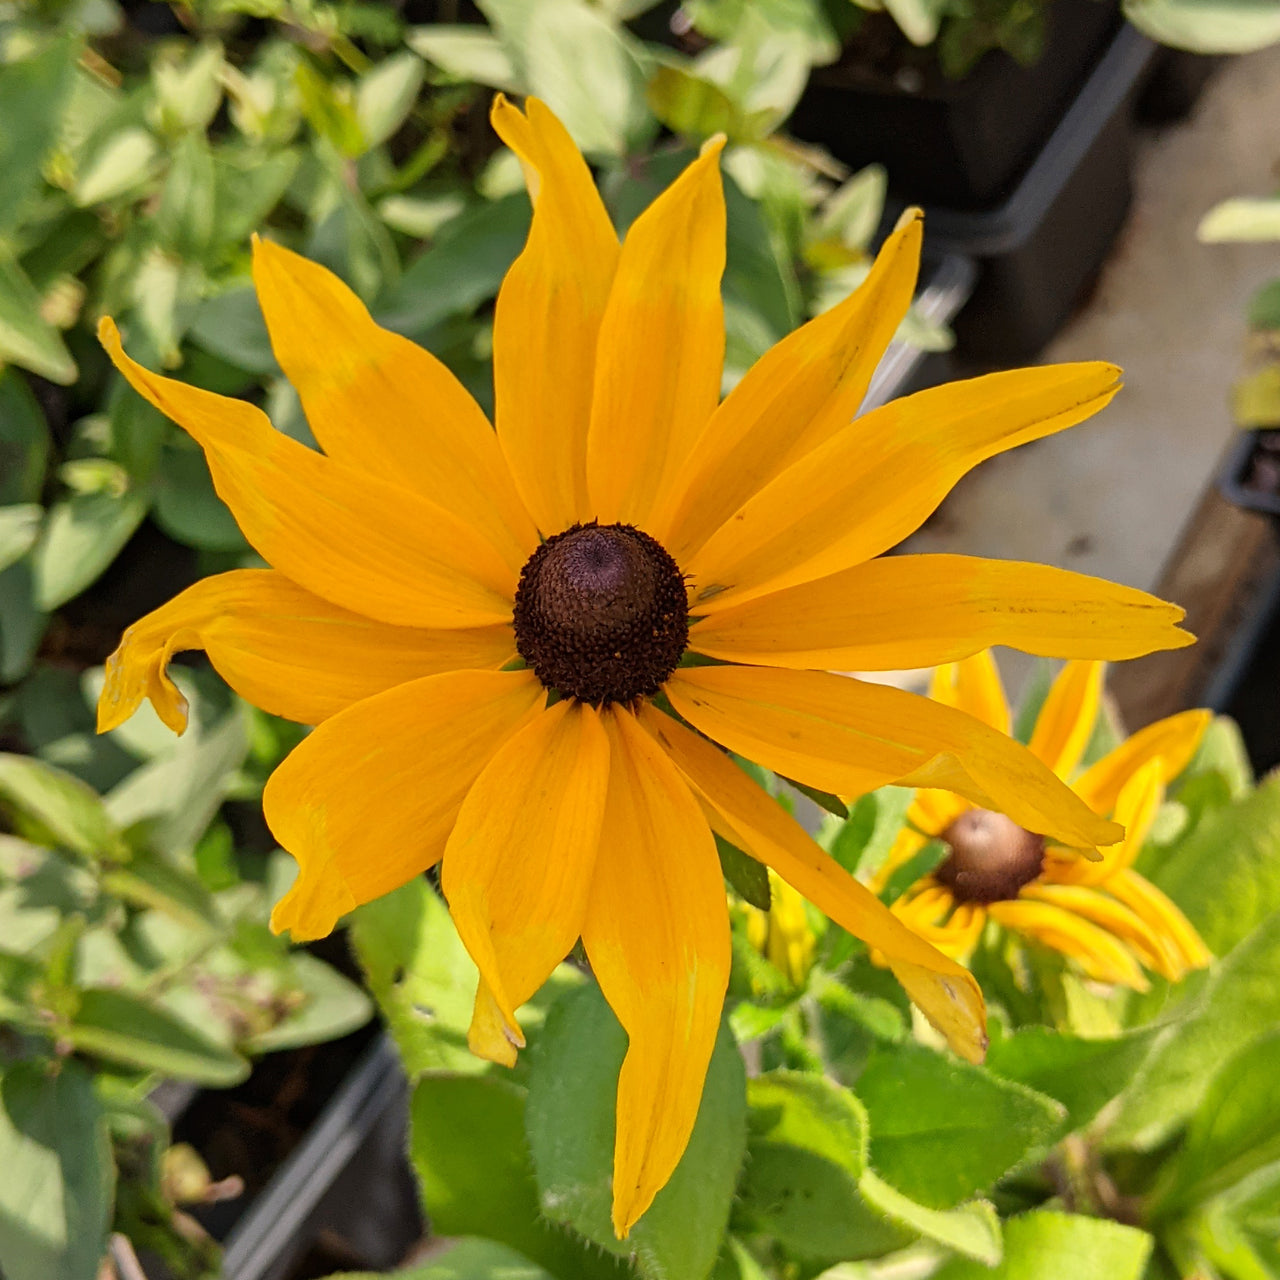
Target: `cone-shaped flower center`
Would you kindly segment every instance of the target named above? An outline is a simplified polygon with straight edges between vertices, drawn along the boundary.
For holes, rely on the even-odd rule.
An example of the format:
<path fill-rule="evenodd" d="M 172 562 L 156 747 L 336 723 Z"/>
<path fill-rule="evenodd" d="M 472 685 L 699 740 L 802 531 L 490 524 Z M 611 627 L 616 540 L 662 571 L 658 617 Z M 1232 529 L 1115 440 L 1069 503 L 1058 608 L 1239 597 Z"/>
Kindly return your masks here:
<path fill-rule="evenodd" d="M 950 848 L 949 856 L 934 872 L 935 878 L 950 889 L 957 900 L 964 902 L 991 902 L 1016 898 L 1021 888 L 1039 876 L 1043 868 L 1045 842 L 1043 837 L 1027 831 L 1002 814 L 982 809 L 971 809 L 958 816 L 939 836 Z"/>
<path fill-rule="evenodd" d="M 688 642 L 688 602 L 684 580 L 674 560 L 654 538 L 627 524 L 600 525 L 594 523 L 574 526 L 542 543 L 523 568 L 514 603 L 514 626 L 518 650 L 544 686 L 592 704 L 630 701 L 655 694 L 677 666 Z"/>

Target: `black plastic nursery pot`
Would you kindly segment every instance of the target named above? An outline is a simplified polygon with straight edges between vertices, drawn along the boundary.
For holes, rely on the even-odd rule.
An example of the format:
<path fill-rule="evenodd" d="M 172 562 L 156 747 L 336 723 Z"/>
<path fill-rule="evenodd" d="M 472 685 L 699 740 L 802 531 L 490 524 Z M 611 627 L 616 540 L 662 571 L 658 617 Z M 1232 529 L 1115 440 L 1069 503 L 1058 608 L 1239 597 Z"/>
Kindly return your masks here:
<path fill-rule="evenodd" d="M 903 65 L 893 69 L 867 65 L 867 50 L 856 39 L 833 66 L 817 68 L 787 128 L 799 138 L 821 144 L 852 168 L 875 162 L 885 165 L 892 190 L 907 200 L 959 209 L 988 208 L 1007 197 L 1073 100 L 1121 22 L 1114 0 L 1055 0 L 1050 6 L 1043 54 L 1032 66 L 1023 66 L 1002 50 L 989 51 L 963 80 L 946 80 L 932 59 L 905 47 Z"/>
<path fill-rule="evenodd" d="M 1096 277 L 1124 221 L 1131 199 L 1131 158 L 1133 102 L 1155 55 L 1155 45 L 1127 25 L 1119 30 L 1071 106 L 1009 198 L 994 210 L 975 212 L 935 207 L 926 209 L 926 247 L 935 254 L 962 254 L 976 259 L 980 275 L 971 300 L 955 323 L 959 354 L 972 361 L 1010 364 L 1033 357 L 1061 326 Z"/>

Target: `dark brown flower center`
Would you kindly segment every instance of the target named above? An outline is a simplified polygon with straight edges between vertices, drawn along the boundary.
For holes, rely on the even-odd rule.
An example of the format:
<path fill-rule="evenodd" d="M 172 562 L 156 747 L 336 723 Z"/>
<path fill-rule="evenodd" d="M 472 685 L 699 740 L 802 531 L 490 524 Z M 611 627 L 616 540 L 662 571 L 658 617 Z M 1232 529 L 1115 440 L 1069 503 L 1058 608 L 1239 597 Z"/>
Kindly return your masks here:
<path fill-rule="evenodd" d="M 523 568 L 514 603 L 514 626 L 518 651 L 545 686 L 591 704 L 626 702 L 655 694 L 675 669 L 688 642 L 688 602 L 684 580 L 674 560 L 655 539 L 627 524 L 600 525 L 593 523 L 574 526 L 542 543 Z"/>
<path fill-rule="evenodd" d="M 1043 868 L 1045 843 L 1043 837 L 1027 831 L 1002 814 L 982 809 L 971 809 L 958 816 L 938 837 L 949 846 L 950 854 L 933 872 L 936 879 L 949 888 L 958 901 L 986 903 L 1016 898 L 1021 888 L 1039 876 Z"/>

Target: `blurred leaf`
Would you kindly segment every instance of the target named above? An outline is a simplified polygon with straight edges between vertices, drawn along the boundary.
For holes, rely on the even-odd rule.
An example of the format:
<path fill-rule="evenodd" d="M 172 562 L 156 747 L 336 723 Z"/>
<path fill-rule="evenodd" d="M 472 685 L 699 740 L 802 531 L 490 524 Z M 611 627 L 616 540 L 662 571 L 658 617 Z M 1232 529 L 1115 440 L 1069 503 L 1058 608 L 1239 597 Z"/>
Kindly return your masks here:
<path fill-rule="evenodd" d="M 879 893 L 881 900 L 887 904 L 894 903 L 921 878 L 931 873 L 946 860 L 950 853 L 950 847 L 940 839 L 930 839 L 914 854 L 890 873 Z"/>
<path fill-rule="evenodd" d="M 204 256 L 214 239 L 218 213 L 215 198 L 215 169 L 212 149 L 203 134 L 191 133 L 182 137 L 171 150 L 169 168 L 160 193 L 160 199 L 153 215 L 153 225 L 162 246 L 180 257 L 198 259 Z"/>
<path fill-rule="evenodd" d="M 268 1030 L 254 1035 L 244 1043 L 244 1048 L 254 1055 L 328 1041 L 343 1036 L 367 1023 L 373 1014 L 373 1005 L 366 993 L 324 961 L 303 951 L 295 951 L 289 954 L 290 981 L 303 998 L 298 1008 Z"/>
<path fill-rule="evenodd" d="M 453 78 L 466 83 L 477 83 L 514 94 L 525 93 L 523 82 L 502 42 L 488 31 L 472 26 L 453 26 L 442 24 L 415 28 L 408 33 L 406 40 L 409 47 Z"/>
<path fill-rule="evenodd" d="M 854 1087 L 870 1118 L 872 1167 L 895 1187 L 929 1208 L 946 1209 L 988 1188 L 1038 1146 L 1050 1142 L 1060 1131 L 1065 1112 L 1064 1106 L 1024 1086 L 999 1079 L 978 1068 L 912 1042 L 895 1045 L 879 1043 Z"/>
<path fill-rule="evenodd" d="M 1268 428 L 1280 426 L 1280 364 L 1270 364 L 1240 379 L 1232 388 L 1231 397 L 1233 418 L 1239 426 L 1247 428 Z"/>
<path fill-rule="evenodd" d="M 861 169 L 846 181 L 823 202 L 814 226 L 814 234 L 823 237 L 833 237 L 847 248 L 866 251 L 875 235 L 883 215 L 888 176 L 882 166 L 873 164 Z"/>
<path fill-rule="evenodd" d="M 463 211 L 466 201 L 460 192 L 450 192 L 429 197 L 393 195 L 380 200 L 377 205 L 378 216 L 395 230 L 418 239 L 427 239 L 435 236 L 446 224 Z"/>
<path fill-rule="evenodd" d="M 1122 1099 L 1119 1113 L 1106 1132 L 1108 1145 L 1131 1144 L 1149 1150 L 1175 1130 L 1202 1103 L 1217 1065 L 1239 1051 L 1259 1033 L 1280 1024 L 1280 912 L 1270 916 L 1218 963 L 1182 1012 L 1182 1019 L 1162 1031 L 1151 1053 Z"/>
<path fill-rule="evenodd" d="M 185 58 L 166 56 L 174 51 L 161 48 L 151 67 L 158 127 L 166 133 L 196 132 L 206 130 L 216 114 L 222 98 L 222 75 L 225 67 L 222 46 L 215 41 L 206 41 L 191 49 Z"/>
<path fill-rule="evenodd" d="M 82 167 L 69 194 L 76 205 L 86 207 L 107 202 L 139 187 L 152 176 L 159 154 L 159 147 L 154 137 L 141 126 L 130 126 L 108 136 L 99 143 Z"/>
<path fill-rule="evenodd" d="M 240 1082 L 249 1074 L 249 1063 L 237 1054 L 211 1040 L 194 1027 L 138 997 L 122 991 L 106 989 L 82 990 L 78 1009 L 70 1023 L 58 1028 L 58 1034 L 80 1051 L 122 1064 L 213 1087 L 227 1087 Z"/>
<path fill-rule="evenodd" d="M 348 86 L 328 82 L 305 61 L 299 61 L 294 71 L 294 79 L 303 113 L 311 127 L 342 156 L 353 159 L 365 150 L 363 134 L 356 111 L 354 97 Z"/>
<path fill-rule="evenodd" d="M 1214 717 L 1201 739 L 1197 752 L 1179 779 L 1176 795 L 1181 800 L 1182 788 L 1190 781 L 1204 774 L 1219 774 L 1227 784 L 1229 796 L 1234 799 L 1242 797 L 1252 790 L 1255 779 L 1245 743 L 1237 724 L 1228 717 L 1219 715 Z"/>
<path fill-rule="evenodd" d="M 29 561 L 22 561 L 0 572 L 0 684 L 16 683 L 27 671 L 34 657 L 48 620 L 47 615 L 38 609 L 35 602 L 34 581 Z"/>
<path fill-rule="evenodd" d="M 1247 316 L 1249 325 L 1255 329 L 1267 331 L 1280 329 L 1280 278 L 1268 282 L 1259 289 L 1250 300 Z"/>
<path fill-rule="evenodd" d="M 63 37 L 52 41 L 32 56 L 0 66 L 0 119 L 7 123 L 0 135 L 0 173 L 4 174 L 5 190 L 0 212 L 0 227 L 7 227 L 21 215 L 26 198 L 40 185 L 42 164 L 55 139 L 62 105 L 70 88 L 76 59 L 79 53 L 79 41 Z"/>
<path fill-rule="evenodd" d="M 103 876 L 103 888 L 134 906 L 160 910 L 196 933 L 215 929 L 221 922 L 212 897 L 199 880 L 187 871 L 153 857 L 145 858 L 135 857 L 127 866 L 114 869 Z"/>
<path fill-rule="evenodd" d="M 0 370 L 0 505 L 36 502 L 40 499 L 51 443 L 50 434 L 44 415 L 24 379 L 14 370 Z"/>
<path fill-rule="evenodd" d="M 411 1103 L 409 1154 L 420 1183 L 424 1207 L 436 1233 L 449 1236 L 480 1236 L 515 1249 L 558 1276 L 584 1280 L 607 1280 L 629 1274 L 621 1264 L 542 1220 L 524 1132 L 525 1091 L 496 1076 L 440 1075 L 425 1075 L 415 1087 Z"/>
<path fill-rule="evenodd" d="M 1153 1243 L 1150 1236 L 1135 1228 L 1110 1221 L 1045 1210 L 1038 1210 L 1008 1219 L 1004 1225 L 1004 1261 L 993 1270 L 968 1259 L 953 1259 L 934 1274 L 935 1280 L 1061 1280 L 1068 1276 L 1073 1280 L 1140 1280 Z"/>
<path fill-rule="evenodd" d="M 871 1208 L 890 1222 L 898 1224 L 914 1234 L 939 1243 L 959 1254 L 993 1267 L 1002 1257 L 1002 1237 L 1000 1221 L 993 1206 L 985 1201 L 970 1201 L 954 1209 L 942 1211 L 925 1207 L 910 1199 L 875 1175 L 871 1170 L 865 1170 L 859 1182 L 859 1193 Z"/>
<path fill-rule="evenodd" d="M 560 1280 L 514 1250 L 489 1240 L 463 1238 L 451 1244 L 436 1260 L 420 1265 L 396 1269 L 396 1280 Z M 385 1280 L 384 1273 L 343 1273 L 328 1280 Z"/>
<path fill-rule="evenodd" d="M 38 536 L 43 509 L 39 504 L 20 504 L 11 506 L 0 506 L 0 572 L 20 560 L 34 544 Z"/>
<path fill-rule="evenodd" d="M 1203 815 L 1195 829 L 1165 854 L 1157 866 L 1147 869 L 1152 880 L 1179 905 L 1212 951 L 1222 956 L 1264 920 L 1280 909 L 1280 773 L 1264 778 L 1255 791 L 1231 805 Z"/>
<path fill-rule="evenodd" d="M 474 206 L 445 225 L 436 243 L 407 266 L 399 281 L 380 298 L 374 313 L 381 324 L 418 340 L 451 315 L 470 313 L 481 303 L 495 296 L 504 274 L 525 245 L 531 214 L 527 197 L 521 194 Z"/>
<path fill-rule="evenodd" d="M 1125 17 L 1152 39 L 1160 43 L 1202 54 L 1229 54 L 1249 52 L 1280 41 L 1280 11 L 1272 0 L 1122 0 Z"/>
<path fill-rule="evenodd" d="M 33 564 L 36 604 L 41 610 L 52 611 L 77 595 L 96 580 L 117 555 L 146 515 L 148 498 L 144 493 L 130 492 L 122 495 L 104 493 L 77 495 L 55 503 L 50 507 L 43 532 L 33 552 Z"/>
<path fill-rule="evenodd" d="M 243 552 L 248 550 L 248 544 L 229 510 L 216 493 L 204 454 L 198 447 L 189 446 L 180 437 L 163 450 L 153 486 L 153 519 L 168 535 L 178 541 L 201 550 Z"/>
<path fill-rule="evenodd" d="M 255 150 L 235 151 L 227 147 L 219 147 L 214 154 L 217 215 L 214 228 L 219 243 L 241 249 L 250 233 L 261 230 L 267 217 L 279 203 L 301 164 L 301 152 L 291 148 L 273 151 L 264 155 Z"/>
<path fill-rule="evenodd" d="M 656 67 L 646 86 L 646 101 L 658 120 L 675 133 L 700 140 L 722 131 L 736 141 L 745 131 L 745 121 L 736 104 L 720 86 L 683 66 L 664 63 Z"/>
<path fill-rule="evenodd" d="M 402 51 L 379 62 L 359 80 L 356 88 L 355 109 L 358 122 L 362 131 L 366 148 L 373 148 L 388 140 L 401 126 L 412 109 L 423 81 L 425 70 L 421 60 L 414 52 Z"/>
<path fill-rule="evenodd" d="M 209 352 L 253 374 L 267 376 L 279 376 L 280 370 L 272 351 L 264 319 L 253 286 L 247 285 L 204 299 L 197 307 L 188 331 L 190 340 Z"/>
<path fill-rule="evenodd" d="M 1272 1030 L 1260 1036 L 1227 1061 L 1215 1073 L 1201 1104 L 1191 1119 L 1185 1140 L 1163 1171 L 1154 1210 L 1161 1217 L 1226 1190 L 1251 1173 L 1280 1159 L 1280 1031 Z"/>
<path fill-rule="evenodd" d="M 0 1200 L 0 1252 L 7 1280 L 95 1280 L 106 1246 L 114 1196 L 115 1170 L 102 1109 L 94 1092 L 92 1077 L 81 1063 L 63 1059 L 59 1064 L 38 1060 L 5 1063 L 0 1081 Z"/>
<path fill-rule="evenodd" d="M 722 1031 L 709 1068 L 698 1116 L 689 1143 L 673 1175 L 623 1243 L 616 1239 L 610 1222 L 611 1192 L 618 1073 L 627 1047 L 626 1035 L 597 987 L 592 985 L 563 997 L 552 1009 L 533 1051 L 526 1124 L 543 1214 L 612 1253 L 633 1257 L 639 1274 L 649 1280 L 703 1280 L 713 1269 L 726 1226 L 745 1145 L 745 1078 L 742 1060 L 726 1027 Z"/>
<path fill-rule="evenodd" d="M 771 895 L 767 869 L 759 862 L 717 834 L 715 840 L 723 875 L 729 884 L 744 901 L 761 911 L 768 911 L 771 904 Z"/>
<path fill-rule="evenodd" d="M 1109 1039 L 1088 1039 L 1062 1033 L 1047 1027 L 1031 1026 L 992 1040 L 985 1066 L 995 1076 L 1020 1083 L 1066 1106 L 1071 1131 L 1087 1124 L 1111 1099 L 1121 1093 L 1146 1058 L 1156 1034 L 1156 1028 L 1140 1028 Z"/>
<path fill-rule="evenodd" d="M 57 329 L 41 316 L 41 297 L 6 247 L 0 243 L 0 364 L 13 363 L 60 384 L 70 384 L 77 378 L 77 368 Z"/>
<path fill-rule="evenodd" d="M 352 916 L 350 936 L 368 984 L 396 1041 L 410 1080 L 429 1070 L 483 1071 L 486 1064 L 471 1054 L 466 1044 L 478 973 L 458 936 L 444 902 L 423 877 L 418 877 L 391 893 L 360 906 Z"/>
<path fill-rule="evenodd" d="M 72 775 L 32 757 L 0 753 L 0 802 L 36 824 L 36 830 L 60 846 L 87 859 L 124 860 L 128 851 L 96 793 Z"/>
<path fill-rule="evenodd" d="M 902 32 L 915 45 L 924 46 L 933 42 L 937 36 L 941 20 L 948 10 L 947 0 L 884 0 L 884 6 Z"/>

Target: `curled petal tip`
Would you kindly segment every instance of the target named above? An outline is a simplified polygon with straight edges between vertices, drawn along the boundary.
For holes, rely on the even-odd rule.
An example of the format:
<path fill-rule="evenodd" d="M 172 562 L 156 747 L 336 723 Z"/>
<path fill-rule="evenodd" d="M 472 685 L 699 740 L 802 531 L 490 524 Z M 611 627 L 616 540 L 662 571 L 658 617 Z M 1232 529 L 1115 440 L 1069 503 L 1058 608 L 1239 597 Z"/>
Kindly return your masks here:
<path fill-rule="evenodd" d="M 909 206 L 900 216 L 894 228 L 895 233 L 901 230 L 914 223 L 923 223 L 924 215 L 923 209 L 917 206 Z"/>
<path fill-rule="evenodd" d="M 727 135 L 722 132 L 718 132 L 705 140 L 700 149 L 700 157 L 713 156 L 718 156 L 727 143 Z"/>

